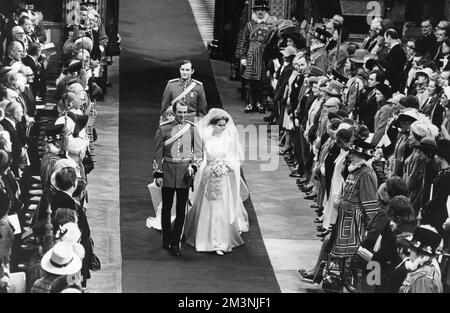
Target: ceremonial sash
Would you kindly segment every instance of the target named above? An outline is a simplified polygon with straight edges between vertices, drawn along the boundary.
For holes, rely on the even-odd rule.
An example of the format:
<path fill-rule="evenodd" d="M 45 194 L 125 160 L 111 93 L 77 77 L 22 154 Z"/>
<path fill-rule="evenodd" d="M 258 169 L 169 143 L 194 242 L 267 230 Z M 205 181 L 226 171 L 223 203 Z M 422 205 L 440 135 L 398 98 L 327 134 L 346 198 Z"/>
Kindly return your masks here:
<path fill-rule="evenodd" d="M 164 146 L 167 146 L 171 144 L 177 140 L 182 136 L 190 129 L 191 125 L 192 124 L 187 123 L 184 127 L 173 136 L 164 142 Z"/>
<path fill-rule="evenodd" d="M 184 90 L 181 94 L 171 101 L 172 106 L 174 104 L 185 97 L 189 92 L 191 92 L 196 85 L 196 83 L 194 80 L 188 87 L 188 88 Z"/>

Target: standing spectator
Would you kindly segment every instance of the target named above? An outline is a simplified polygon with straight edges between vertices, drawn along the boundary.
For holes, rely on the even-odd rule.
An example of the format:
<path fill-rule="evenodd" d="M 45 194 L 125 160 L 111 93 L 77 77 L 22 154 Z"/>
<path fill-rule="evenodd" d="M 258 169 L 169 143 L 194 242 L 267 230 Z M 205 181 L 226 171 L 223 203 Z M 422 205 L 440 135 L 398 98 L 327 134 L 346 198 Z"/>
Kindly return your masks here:
<path fill-rule="evenodd" d="M 390 87 L 384 84 L 380 84 L 375 87 L 375 97 L 377 102 L 378 108 L 374 118 L 374 135 L 371 142 L 372 145 L 377 146 L 379 142 L 385 133 L 386 128 L 390 117 L 392 113 L 392 108 L 388 101 L 392 96 L 392 91 Z"/>
<path fill-rule="evenodd" d="M 440 69 L 441 72 L 450 70 L 450 39 L 446 39 L 448 40 L 443 41 L 442 46 L 442 57 L 441 62 L 442 60 L 442 66 Z"/>
<path fill-rule="evenodd" d="M 432 58 L 435 56 L 438 49 L 438 44 L 436 38 L 436 37 L 433 32 L 433 26 L 430 19 L 426 19 L 421 22 L 421 28 L 422 34 L 418 39 L 416 44 L 420 45 L 425 48 L 424 55 L 427 58 Z"/>
<path fill-rule="evenodd" d="M 347 50 L 346 46 L 343 44 L 342 31 L 343 24 L 333 19 L 328 22 L 326 26 L 327 32 L 331 34 L 331 37 L 326 48 L 328 53 L 328 64 L 327 73 L 331 73 L 333 69 L 342 74 L 344 71 L 344 67 L 346 63 L 348 57 Z"/>
<path fill-rule="evenodd" d="M 407 184 L 410 192 L 410 198 L 411 204 L 417 215 L 419 211 L 421 202 L 424 173 L 426 166 L 426 155 L 419 149 L 420 141 L 429 135 L 428 126 L 421 122 L 417 121 L 410 126 L 409 145 L 413 150 L 410 156 L 405 161 L 404 165 L 403 178 Z"/>
<path fill-rule="evenodd" d="M 443 60 L 442 62 L 443 56 L 443 43 L 450 38 L 449 36 L 450 34 L 449 33 L 450 29 L 448 28 L 440 28 L 439 25 L 436 31 L 436 38 L 438 45 L 439 45 L 436 53 L 433 59 L 438 68 L 442 68 L 443 66 Z"/>
<path fill-rule="evenodd" d="M 433 192 L 431 200 L 424 204 L 422 211 L 422 223 L 430 225 L 437 229 L 440 234 L 444 237 L 445 245 L 446 248 L 448 243 L 444 235 L 443 225 L 448 216 L 447 209 L 447 201 L 450 194 L 450 141 L 445 139 L 437 139 L 434 153 L 437 155 L 435 157 L 439 170 L 433 181 Z"/>
<path fill-rule="evenodd" d="M 369 51 L 369 52 L 373 50 L 377 44 L 377 34 L 378 28 L 381 24 L 381 19 L 378 18 L 374 18 L 371 23 L 368 37 L 366 37 L 363 43 L 361 48 Z"/>
<path fill-rule="evenodd" d="M 391 171 L 393 176 L 398 176 L 402 177 L 403 175 L 404 161 L 410 154 L 412 150 L 409 146 L 408 142 L 410 133 L 410 128 L 411 124 L 418 120 L 419 114 L 416 109 L 410 108 L 402 110 L 397 118 L 393 123 L 393 126 L 399 128 L 399 132 L 395 142 L 395 146 L 394 151 L 392 157 L 392 161 L 390 161 L 392 169 Z"/>
<path fill-rule="evenodd" d="M 343 102 L 345 111 L 349 114 L 357 110 L 357 106 L 359 103 L 364 93 L 364 89 L 367 82 L 366 72 L 363 68 L 365 59 L 369 54 L 368 50 L 361 49 L 357 49 L 353 55 L 349 57 L 350 67 L 348 71 L 349 77 L 350 77 L 346 85 L 347 87 L 344 93 Z"/>
<path fill-rule="evenodd" d="M 269 15 L 269 3 L 265 0 L 256 0 L 252 8 L 253 12 L 251 21 L 247 23 L 247 26 L 244 33 L 244 38 L 241 59 L 241 64 L 246 67 L 243 76 L 247 81 L 248 85 L 249 99 L 245 111 L 248 112 L 259 110 L 264 110 L 262 103 L 262 96 L 263 88 L 266 72 L 263 56 L 264 50 L 270 39 L 272 30 L 268 23 Z"/>
<path fill-rule="evenodd" d="M 383 84 L 385 80 L 385 75 L 383 71 L 379 70 L 375 70 L 371 72 L 370 71 L 367 84 L 366 89 L 359 104 L 358 110 L 359 122 L 367 126 L 370 132 L 374 132 L 374 119 L 378 108 L 375 95 L 375 89 L 379 84 Z"/>
<path fill-rule="evenodd" d="M 11 205 L 10 196 L 2 180 L 0 178 L 0 293 L 6 292 L 9 279 L 10 261 L 11 249 L 14 238 L 14 230 L 8 219 L 8 215 Z M 8 154 L 5 150 L 0 150 L 0 173 L 2 173 L 9 168 L 10 158 Z"/>
<path fill-rule="evenodd" d="M 389 222 L 380 234 L 381 238 L 379 248 L 373 253 L 372 260 L 378 262 L 381 267 L 381 284 L 375 287 L 375 292 L 388 293 L 397 293 L 403 282 L 406 276 L 407 272 L 398 266 L 402 261 L 397 252 L 398 247 L 402 245 L 406 236 L 412 236 L 416 228 L 417 223 L 414 211 L 411 206 L 408 198 L 404 195 L 393 196 L 388 205 L 387 215 Z"/>
<path fill-rule="evenodd" d="M 38 95 L 39 93 L 43 99 L 46 97 L 42 97 L 46 92 L 43 91 L 46 89 L 45 83 L 46 85 L 45 68 L 43 64 L 42 64 L 40 59 L 41 53 L 41 47 L 39 43 L 31 43 L 29 46 L 27 55 L 22 59 L 22 63 L 26 66 L 30 67 L 34 74 L 34 78 L 32 83 L 30 83 L 31 88 L 34 96 Z"/>
<path fill-rule="evenodd" d="M 444 117 L 445 113 L 445 109 L 441 102 L 442 102 L 443 90 L 436 75 L 434 75 L 429 82 L 428 87 L 428 96 L 427 100 L 423 105 L 421 109 L 423 113 L 427 116 L 434 125 L 438 127 L 442 124 Z"/>
<path fill-rule="evenodd" d="M 400 88 L 400 92 L 404 92 L 406 87 L 408 83 L 409 72 L 412 70 L 414 62 L 414 57 L 416 53 L 416 43 L 413 41 L 408 41 L 406 47 L 406 51 L 407 61 L 403 70 L 403 74 L 402 81 Z"/>
<path fill-rule="evenodd" d="M 386 44 L 390 49 L 388 54 L 386 58 L 387 66 L 386 71 L 386 75 L 391 85 L 393 91 L 395 92 L 399 91 L 402 77 L 402 72 L 405 66 L 407 60 L 406 55 L 400 43 L 400 37 L 396 30 L 392 29 L 388 29 L 384 35 Z"/>
<path fill-rule="evenodd" d="M 7 54 L 3 63 L 4 66 L 11 66 L 15 64 L 16 63 L 20 63 L 23 57 L 24 53 L 24 47 L 20 42 L 14 41 L 7 47 Z"/>
<path fill-rule="evenodd" d="M 332 252 L 333 255 L 339 258 L 346 258 L 353 257 L 357 251 L 360 244 L 364 239 L 367 225 L 369 225 L 372 219 L 378 213 L 377 194 L 378 187 L 376 175 L 372 168 L 368 165 L 367 161 L 372 157 L 371 152 L 372 146 L 356 138 L 349 153 L 350 164 L 347 169 L 349 173 L 346 179 L 338 210 L 337 233 Z"/>
<path fill-rule="evenodd" d="M 417 78 L 415 83 L 416 87 L 416 95 L 419 101 L 419 108 L 422 109 L 424 104 L 427 102 L 429 96 L 428 89 L 428 85 L 431 77 L 433 73 L 432 69 L 428 68 L 424 68 L 424 69 L 419 70 L 415 73 Z"/>
<path fill-rule="evenodd" d="M 412 238 L 408 239 L 410 254 L 408 258 L 404 258 L 405 265 L 409 272 L 400 289 L 400 293 L 443 293 L 443 288 L 441 280 L 441 272 L 436 259 L 436 251 L 442 239 L 438 232 L 431 225 L 422 225 L 416 229 Z"/>
<path fill-rule="evenodd" d="M 30 292 L 33 293 L 52 293 L 52 290 L 58 287 L 58 279 L 62 276 L 74 275 L 80 271 L 82 264 L 80 257 L 73 251 L 73 244 L 64 242 L 59 242 L 43 256 L 41 263 L 42 268 L 45 272 L 45 276 L 35 282 Z"/>
<path fill-rule="evenodd" d="M 324 28 L 316 28 L 316 29 L 312 36 L 311 43 L 310 52 L 311 56 L 310 57 L 311 65 L 316 66 L 321 69 L 325 73 L 327 73 L 328 67 L 328 56 L 326 48 L 326 44 L 329 38 L 331 38 L 331 34 L 327 32 Z"/>
<path fill-rule="evenodd" d="M 22 107 L 18 102 L 14 101 L 10 101 L 6 106 L 5 111 L 5 119 L 0 122 L 0 125 L 8 132 L 9 132 L 12 144 L 12 161 L 11 168 L 13 172 L 16 177 L 20 177 L 19 173 L 19 169 L 22 163 L 22 157 L 24 153 L 24 144 L 21 139 L 18 132 L 16 127 L 22 120 L 23 115 L 23 111 Z"/>

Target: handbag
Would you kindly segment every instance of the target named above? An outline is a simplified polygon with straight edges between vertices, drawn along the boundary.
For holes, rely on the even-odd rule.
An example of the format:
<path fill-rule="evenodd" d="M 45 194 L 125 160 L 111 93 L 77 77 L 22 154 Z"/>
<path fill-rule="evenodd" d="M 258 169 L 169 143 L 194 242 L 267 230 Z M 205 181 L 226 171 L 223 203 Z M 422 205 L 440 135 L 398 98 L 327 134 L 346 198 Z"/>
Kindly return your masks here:
<path fill-rule="evenodd" d="M 99 271 L 101 268 L 101 263 L 99 258 L 95 255 L 94 250 L 94 243 L 92 237 L 90 237 L 91 249 L 91 253 L 89 263 L 89 269 L 93 271 Z"/>
<path fill-rule="evenodd" d="M 329 255 L 327 263 L 325 267 L 322 282 L 322 288 L 325 292 L 336 293 L 341 293 L 343 290 L 343 280 L 341 276 L 341 272 L 339 266 L 332 259 Z"/>

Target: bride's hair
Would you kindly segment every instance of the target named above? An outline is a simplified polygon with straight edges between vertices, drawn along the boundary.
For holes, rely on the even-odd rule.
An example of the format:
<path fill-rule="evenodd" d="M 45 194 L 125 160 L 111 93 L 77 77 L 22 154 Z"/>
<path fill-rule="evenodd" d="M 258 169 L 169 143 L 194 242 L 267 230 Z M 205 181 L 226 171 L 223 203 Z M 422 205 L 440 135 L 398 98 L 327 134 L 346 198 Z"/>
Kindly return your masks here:
<path fill-rule="evenodd" d="M 212 118 L 209 124 L 212 125 L 216 125 L 219 121 L 224 120 L 225 120 L 226 123 L 230 122 L 229 121 L 229 117 L 225 115 L 221 115 L 223 116 L 219 116 Z"/>

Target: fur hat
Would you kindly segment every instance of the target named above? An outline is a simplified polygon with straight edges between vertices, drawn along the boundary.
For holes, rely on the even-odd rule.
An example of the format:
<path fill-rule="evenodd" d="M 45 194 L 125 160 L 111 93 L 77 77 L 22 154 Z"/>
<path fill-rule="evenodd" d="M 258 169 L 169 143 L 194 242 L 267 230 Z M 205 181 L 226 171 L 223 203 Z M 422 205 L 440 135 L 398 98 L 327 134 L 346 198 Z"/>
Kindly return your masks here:
<path fill-rule="evenodd" d="M 254 10 L 258 10 L 262 9 L 263 10 L 268 11 L 270 10 L 270 6 L 268 1 L 266 0 L 254 0 L 254 3 L 252 9 Z"/>
<path fill-rule="evenodd" d="M 407 239 L 411 247 L 416 249 L 427 255 L 433 256 L 436 254 L 436 250 L 439 246 L 441 242 L 442 238 L 441 237 L 435 228 L 429 225 L 420 225 L 415 231 L 412 237 Z"/>

